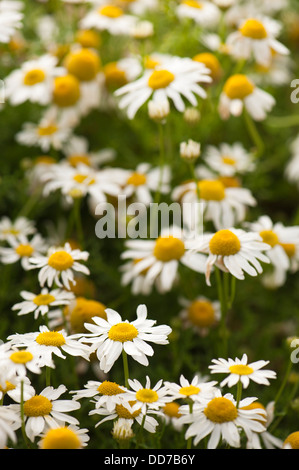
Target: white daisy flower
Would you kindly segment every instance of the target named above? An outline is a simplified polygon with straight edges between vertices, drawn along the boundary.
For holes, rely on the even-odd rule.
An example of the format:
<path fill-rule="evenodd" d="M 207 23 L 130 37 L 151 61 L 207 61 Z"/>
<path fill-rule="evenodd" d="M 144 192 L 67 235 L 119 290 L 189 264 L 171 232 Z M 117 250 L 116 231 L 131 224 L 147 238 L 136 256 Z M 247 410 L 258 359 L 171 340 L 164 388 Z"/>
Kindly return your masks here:
<path fill-rule="evenodd" d="M 240 116 L 245 108 L 252 118 L 257 121 L 261 121 L 265 119 L 269 111 L 271 111 L 276 102 L 274 97 L 272 95 L 258 87 L 245 74 L 236 74 L 229 77 L 225 83 L 219 99 L 219 108 L 220 117 L 225 120 L 229 118 L 230 115 L 236 116 Z"/>
<path fill-rule="evenodd" d="M 257 433 L 253 432 L 250 438 L 247 442 L 246 447 L 248 449 L 260 449 L 264 448 L 269 449 L 274 449 L 276 448 L 281 449 L 283 445 L 283 441 L 272 434 L 268 430 Z M 265 426 L 267 430 L 273 421 L 274 417 L 274 409 L 275 403 L 271 402 L 265 407 L 259 402 L 254 402 L 244 408 L 247 409 L 253 409 L 260 408 L 265 410 L 266 416 L 266 421 Z"/>
<path fill-rule="evenodd" d="M 230 228 L 220 230 L 213 234 L 204 235 L 201 243 L 195 248 L 200 252 L 208 254 L 206 262 L 206 283 L 211 286 L 210 279 L 211 271 L 214 265 L 226 272 L 230 272 L 236 279 L 245 280 L 245 273 L 251 276 L 256 276 L 264 271 L 260 263 L 270 263 L 269 259 L 263 252 L 269 248 L 269 245 L 263 242 L 261 237 L 256 232 L 246 232 L 241 229 Z"/>
<path fill-rule="evenodd" d="M 20 235 L 16 238 L 10 236 L 6 239 L 10 247 L 0 247 L 0 252 L 1 262 L 5 264 L 11 264 L 20 261 L 21 265 L 24 270 L 28 270 L 32 267 L 29 260 L 32 256 L 41 256 L 47 249 L 47 244 L 39 234 L 35 234 L 30 240 L 24 235 Z"/>
<path fill-rule="evenodd" d="M 112 412 L 115 408 L 115 404 L 121 404 L 123 401 L 122 395 L 127 389 L 117 383 L 105 380 L 101 382 L 92 380 L 89 380 L 85 386 L 84 390 L 78 390 L 70 391 L 74 398 L 76 400 L 84 398 L 94 398 L 95 408 L 103 407 Z"/>
<path fill-rule="evenodd" d="M 125 276 L 122 280 L 125 285 L 129 283 L 143 272 L 145 275 L 143 289 L 152 287 L 154 283 L 159 284 L 158 288 L 159 292 L 167 292 L 171 290 L 173 286 L 177 276 L 180 263 L 194 271 L 204 273 L 206 258 L 204 255 L 190 251 L 194 243 L 194 237 L 184 230 L 177 226 L 173 226 L 169 228 L 162 229 L 159 237 L 155 240 L 128 240 L 126 243 L 127 250 L 122 253 L 121 257 L 124 259 L 132 259 L 134 262 L 131 272 L 127 271 Z"/>
<path fill-rule="evenodd" d="M 251 18 L 244 19 L 240 24 L 238 30 L 229 34 L 226 40 L 226 43 L 229 48 L 231 55 L 238 59 L 250 59 L 253 57 L 257 63 L 263 66 L 269 66 L 272 59 L 272 51 L 284 55 L 289 54 L 289 49 L 279 42 L 276 38 L 280 31 L 281 27 L 279 23 L 271 18 L 266 17 L 260 18 Z"/>
<path fill-rule="evenodd" d="M 197 100 L 196 95 L 202 98 L 206 98 L 206 91 L 198 84 L 203 83 L 210 83 L 212 80 L 207 69 L 204 64 L 194 61 L 189 58 L 174 57 L 173 57 L 161 65 L 157 65 L 154 70 L 145 70 L 142 77 L 122 87 L 115 91 L 115 96 L 121 97 L 118 104 L 121 109 L 127 109 L 127 114 L 129 119 L 133 119 L 140 107 L 150 99 L 156 102 L 164 102 L 169 99 L 173 102 L 175 107 L 179 112 L 183 112 L 185 108 L 184 98 L 194 106 L 197 106 Z"/>
<path fill-rule="evenodd" d="M 264 66 L 256 64 L 253 70 L 249 75 L 255 84 L 263 86 L 272 86 L 279 87 L 290 84 L 292 80 L 293 76 L 293 71 L 294 63 L 292 59 L 288 56 L 279 54 L 272 52 L 272 56 L 270 64 L 268 66 Z"/>
<path fill-rule="evenodd" d="M 139 305 L 137 309 L 137 319 L 131 322 L 122 319 L 119 313 L 109 308 L 105 310 L 107 316 L 107 320 L 97 317 L 92 318 L 95 324 L 85 323 L 85 328 L 92 333 L 80 340 L 91 344 L 91 349 L 95 351 L 100 363 L 100 367 L 105 373 L 110 370 L 123 351 L 139 363 L 146 366 L 149 364 L 147 356 L 151 356 L 155 353 L 153 349 L 147 342 L 152 342 L 156 344 L 168 344 L 167 336 L 172 332 L 171 328 L 166 325 L 154 326 L 156 321 L 147 319 L 147 309 L 145 305 Z"/>
<path fill-rule="evenodd" d="M 0 220 L 0 241 L 7 241 L 11 237 L 28 236 L 34 234 L 36 230 L 34 222 L 30 220 L 25 217 L 19 217 L 12 221 L 8 216 L 3 216 Z"/>
<path fill-rule="evenodd" d="M 193 411 L 190 415 L 188 405 L 184 405 L 179 409 L 183 416 L 179 419 L 184 423 L 190 424 L 186 432 L 185 437 L 187 439 L 194 437 L 193 443 L 195 447 L 201 440 L 210 435 L 206 449 L 216 449 L 221 439 L 233 448 L 240 448 L 240 435 L 241 431 L 245 432 L 246 436 L 250 439 L 253 432 L 262 432 L 266 429 L 263 423 L 265 421 L 264 410 L 260 409 L 250 410 L 242 409 L 252 403 L 257 398 L 246 398 L 240 401 L 238 409 L 236 402 L 231 394 L 222 395 L 218 389 L 215 393 L 214 398 L 210 399 L 203 398 L 200 403 L 193 404 Z"/>
<path fill-rule="evenodd" d="M 97 8 L 93 9 L 86 14 L 80 22 L 80 28 L 85 29 L 94 29 L 102 31 L 108 31 L 112 35 L 122 35 L 126 36 L 129 35 L 131 31 L 134 27 L 137 21 L 137 19 L 134 15 L 128 14 L 120 7 L 116 5 L 108 3 Z"/>
<path fill-rule="evenodd" d="M 32 395 L 32 391 L 34 390 L 28 377 L 24 376 L 15 376 L 15 380 L 12 382 L 6 380 L 5 387 L 0 386 L 0 400 L 3 400 L 6 395 L 16 402 L 21 402 L 21 393 L 23 393 L 23 399 L 25 400 L 29 399 Z"/>
<path fill-rule="evenodd" d="M 68 335 L 64 329 L 60 329 L 59 331 L 50 331 L 47 327 L 42 325 L 37 332 L 12 335 L 8 337 L 14 347 L 26 347 L 35 357 L 39 357 L 38 365 L 41 367 L 46 366 L 53 367 L 53 356 L 56 356 L 66 360 L 66 356 L 62 353 L 76 357 L 78 356 L 83 358 L 88 361 L 90 352 L 89 347 L 78 341 L 78 335 Z"/>
<path fill-rule="evenodd" d="M 34 374 L 41 374 L 41 367 L 39 359 L 39 356 L 34 349 L 29 346 L 24 349 L 17 350 L 18 344 L 14 345 L 12 344 L 10 348 L 3 352 L 0 362 L 1 374 L 1 378 L 0 382 L 2 387 L 5 387 L 6 382 L 11 382 L 15 385 L 19 378 L 22 379 L 26 376 L 28 371 Z M 54 364 L 49 361 L 49 366 L 53 368 Z"/>
<path fill-rule="evenodd" d="M 136 379 L 133 380 L 129 379 L 128 382 L 131 389 L 130 389 L 124 394 L 124 398 L 133 403 L 132 407 L 133 410 L 140 409 L 143 414 L 145 414 L 149 411 L 157 413 L 161 412 L 165 404 L 173 400 L 172 396 L 169 394 L 169 390 L 165 383 L 164 384 L 162 379 L 157 382 L 153 388 L 151 385 L 151 381 L 149 377 L 150 376 L 146 376 L 145 387 Z"/>
<path fill-rule="evenodd" d="M 54 425 L 52 422 L 50 427 L 47 428 L 40 436 L 41 438 L 39 442 L 37 443 L 39 448 L 44 450 L 57 449 L 65 449 L 72 450 L 81 449 L 87 446 L 90 439 L 88 433 L 88 429 L 81 429 L 77 426 L 72 424 L 68 425 L 59 426 L 58 424 Z"/>
<path fill-rule="evenodd" d="M 286 278 L 286 274 L 290 269 L 296 270 L 298 264 L 296 258 L 299 246 L 299 226 L 284 226 L 281 222 L 274 223 L 269 216 L 263 215 L 255 222 L 247 224 L 250 230 L 257 233 L 262 237 L 263 241 L 269 245 L 269 248 L 266 253 L 271 262 L 273 269 L 273 273 L 266 273 L 263 278 L 264 282 L 268 285 L 273 287 L 277 287 L 283 284 Z"/>
<path fill-rule="evenodd" d="M 0 449 L 6 449 L 9 440 L 15 443 L 17 442 L 17 437 L 15 431 L 21 427 L 21 420 L 19 415 L 9 406 L 1 406 L 0 409 Z"/>
<path fill-rule="evenodd" d="M 204 382 L 196 375 L 194 376 L 191 382 L 184 377 L 184 375 L 180 375 L 179 384 L 166 381 L 164 383 L 167 388 L 168 386 L 168 392 L 172 397 L 174 399 L 189 399 L 195 402 L 200 401 L 202 397 L 209 398 L 213 396 L 215 391 L 215 385 L 218 383 L 215 381 L 208 382 Z"/>
<path fill-rule="evenodd" d="M 63 286 L 70 290 L 70 282 L 75 285 L 74 272 L 78 272 L 89 275 L 89 269 L 79 261 L 86 261 L 89 256 L 88 252 L 77 249 L 72 249 L 69 243 L 65 243 L 64 247 L 50 247 L 47 253 L 47 257 L 42 255 L 30 258 L 30 262 L 32 269 L 35 268 L 40 270 L 38 274 L 38 279 L 42 288 L 46 282 L 49 288 L 55 283 L 60 287 Z"/>
<path fill-rule="evenodd" d="M 23 12 L 21 11 L 23 8 L 23 2 L 19 1 L 9 0 L 2 0 L 0 3 L 0 43 L 8 43 L 13 35 L 14 35 L 16 30 L 20 29 L 23 25 Z"/>
<path fill-rule="evenodd" d="M 103 71 L 105 79 L 105 84 L 108 89 L 111 90 L 118 88 L 136 79 L 141 74 L 142 70 L 140 59 L 134 56 L 129 56 L 120 59 L 116 61 L 106 63 L 103 67 Z"/>
<path fill-rule="evenodd" d="M 193 300 L 186 299 L 181 297 L 179 300 L 180 305 L 183 307 L 179 314 L 179 316 L 182 321 L 184 328 L 191 328 L 197 333 L 201 336 L 206 336 L 211 328 L 216 325 L 219 321 L 221 317 L 221 310 L 219 301 L 212 301 L 205 297 L 200 295 Z"/>
<path fill-rule="evenodd" d="M 12 306 L 12 310 L 19 310 L 18 315 L 22 315 L 34 312 L 34 319 L 36 320 L 40 314 L 42 316 L 47 315 L 51 307 L 64 306 L 69 304 L 75 297 L 73 293 L 65 290 L 57 289 L 53 289 L 49 291 L 47 288 L 43 288 L 39 294 L 32 293 L 27 291 L 21 291 L 20 295 L 25 300 Z"/>
<path fill-rule="evenodd" d="M 159 7 L 159 3 L 158 0 L 114 0 L 115 3 L 131 12 L 133 14 L 139 16 L 141 16 L 147 13 L 157 9 Z M 103 3 L 105 3 L 105 0 L 104 1 Z"/>
<path fill-rule="evenodd" d="M 206 28 L 212 27 L 216 25 L 219 21 L 220 17 L 220 11 L 216 4 L 203 0 L 204 1 L 193 0 L 182 0 L 179 5 L 176 9 L 176 13 L 179 18 L 189 18 L 194 20 L 198 24 Z"/>
<path fill-rule="evenodd" d="M 271 370 L 260 370 L 270 362 L 268 361 L 260 360 L 252 363 L 248 363 L 248 357 L 244 353 L 241 359 L 237 358 L 234 360 L 230 358 L 228 360 L 221 358 L 212 360 L 213 365 L 209 366 L 211 373 L 223 373 L 228 374 L 227 378 L 223 380 L 220 384 L 221 387 L 227 386 L 231 387 L 235 385 L 240 381 L 244 389 L 247 388 L 251 380 L 261 385 L 270 385 L 269 379 L 276 379 L 276 373 Z"/>
<path fill-rule="evenodd" d="M 203 158 L 207 165 L 218 174 L 222 176 L 233 176 L 236 174 L 242 174 L 251 171 L 255 168 L 255 164 L 253 160 L 253 155 L 246 151 L 241 143 L 237 142 L 230 144 L 223 142 L 218 147 L 210 145 L 207 146 L 204 152 Z"/>
<path fill-rule="evenodd" d="M 46 105 L 50 103 L 52 94 L 52 90 L 53 78 L 56 73 L 57 58 L 49 54 L 45 54 L 37 59 L 26 61 L 22 64 L 21 68 L 13 71 L 5 80 L 5 84 L 6 96 L 10 103 L 15 106 L 23 103 L 28 100 L 42 105 Z"/>
<path fill-rule="evenodd" d="M 256 201 L 249 189 L 240 187 L 227 187 L 221 179 L 215 177 L 212 179 L 201 179 L 198 183 L 199 195 L 194 181 L 184 183 L 174 188 L 172 194 L 172 199 L 179 202 L 188 209 L 191 209 L 194 203 L 201 203 L 202 211 L 202 215 L 205 221 L 212 221 L 216 230 L 224 229 L 237 224 L 245 219 L 248 207 L 252 207 L 256 205 Z M 191 211 L 190 217 L 194 217 L 195 213 Z M 190 219 L 189 224 L 193 225 Z"/>
<path fill-rule="evenodd" d="M 29 399 L 24 402 L 25 431 L 28 438 L 33 442 L 37 436 L 40 436 L 45 430 L 48 425 L 51 429 L 52 428 L 69 423 L 77 426 L 80 422 L 74 417 L 68 414 L 73 411 L 77 410 L 81 407 L 80 403 L 74 400 L 59 399 L 60 396 L 67 391 L 66 387 L 61 384 L 58 388 L 54 389 L 54 387 L 50 386 L 43 389 L 40 394 L 36 394 L 35 390 Z M 20 405 L 11 405 L 12 409 L 17 413 L 20 412 Z"/>
<path fill-rule="evenodd" d="M 163 411 L 163 415 L 161 415 L 162 420 L 168 425 L 170 424 L 176 431 L 180 432 L 182 430 L 183 424 L 178 420 L 181 416 L 179 409 L 180 409 L 180 404 L 174 401 L 172 401 L 165 404 L 162 410 Z"/>

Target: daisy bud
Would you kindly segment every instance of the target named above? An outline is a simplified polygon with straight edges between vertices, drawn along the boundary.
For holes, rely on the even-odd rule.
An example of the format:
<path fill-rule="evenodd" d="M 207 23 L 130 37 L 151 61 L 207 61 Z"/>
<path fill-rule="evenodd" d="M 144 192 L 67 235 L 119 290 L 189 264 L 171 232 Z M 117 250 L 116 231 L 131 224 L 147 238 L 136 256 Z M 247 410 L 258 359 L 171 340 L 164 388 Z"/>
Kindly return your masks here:
<path fill-rule="evenodd" d="M 188 142 L 182 142 L 180 145 L 180 154 L 183 159 L 187 161 L 192 162 L 196 160 L 200 155 L 200 143 L 194 141 L 190 139 L 189 138 Z"/>
<path fill-rule="evenodd" d="M 199 110 L 195 108 L 190 107 L 186 109 L 183 116 L 185 121 L 186 122 L 191 125 L 194 125 L 198 123 L 200 119 L 201 116 Z"/>
<path fill-rule="evenodd" d="M 162 121 L 169 115 L 170 109 L 170 108 L 168 100 L 167 100 L 156 102 L 152 100 L 148 102 L 148 109 L 149 117 L 154 120 L 157 121 Z"/>
<path fill-rule="evenodd" d="M 121 418 L 119 418 L 114 424 L 112 432 L 112 435 L 115 440 L 121 441 L 128 440 L 134 437 L 134 434 L 132 430 L 132 420 Z"/>
<path fill-rule="evenodd" d="M 131 32 L 131 36 L 137 39 L 144 39 L 153 36 L 154 32 L 153 24 L 149 21 L 141 21 L 134 25 L 134 26 Z"/>

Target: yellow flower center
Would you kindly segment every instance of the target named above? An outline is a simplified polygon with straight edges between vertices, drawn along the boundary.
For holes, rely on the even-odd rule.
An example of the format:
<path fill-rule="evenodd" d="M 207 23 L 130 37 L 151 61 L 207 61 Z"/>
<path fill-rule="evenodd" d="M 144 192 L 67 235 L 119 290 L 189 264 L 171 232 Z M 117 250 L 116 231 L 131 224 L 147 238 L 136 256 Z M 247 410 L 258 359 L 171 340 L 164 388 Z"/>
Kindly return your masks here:
<path fill-rule="evenodd" d="M 262 237 L 263 241 L 272 247 L 273 247 L 279 243 L 279 240 L 277 235 L 271 230 L 264 230 L 260 232 L 260 236 Z"/>
<path fill-rule="evenodd" d="M 225 197 L 225 188 L 221 181 L 217 180 L 204 180 L 198 182 L 198 185 L 200 193 L 200 198 L 208 201 L 211 200 L 216 201 L 220 201 L 224 199 Z"/>
<path fill-rule="evenodd" d="M 104 70 L 105 77 L 106 83 L 107 86 L 113 88 L 118 88 L 125 85 L 127 82 L 126 74 L 124 70 L 122 70 L 118 67 L 117 62 L 112 62 L 105 65 Z"/>
<path fill-rule="evenodd" d="M 46 76 L 43 70 L 37 69 L 31 69 L 33 70 L 29 70 L 25 75 L 23 81 L 26 86 L 33 86 L 44 81 L 46 77 Z"/>
<path fill-rule="evenodd" d="M 99 394 L 103 395 L 112 396 L 124 393 L 124 390 L 121 389 L 117 383 L 108 381 L 105 381 L 101 383 L 101 385 L 97 388 Z"/>
<path fill-rule="evenodd" d="M 148 86 L 154 90 L 155 90 L 168 87 L 171 82 L 175 79 L 175 75 L 167 70 L 155 70 L 150 76 L 148 80 Z"/>
<path fill-rule="evenodd" d="M 215 321 L 215 312 L 212 303 L 208 301 L 200 300 L 194 300 L 190 305 L 188 309 L 188 318 L 193 325 L 204 328 L 205 327 L 210 327 Z"/>
<path fill-rule="evenodd" d="M 56 105 L 63 108 L 73 106 L 76 104 L 80 97 L 80 83 L 78 79 L 74 76 L 69 74 L 61 77 L 56 77 L 54 81 L 53 100 Z"/>
<path fill-rule="evenodd" d="M 283 444 L 288 444 L 290 445 L 292 449 L 299 449 L 299 431 L 298 431 L 291 433 L 286 439 Z"/>
<path fill-rule="evenodd" d="M 124 406 L 120 404 L 116 404 L 115 409 L 116 412 L 119 418 L 129 419 L 133 419 L 137 417 L 140 414 L 141 410 L 142 409 L 138 409 L 136 410 L 132 413 Z M 132 406 L 137 402 L 129 402 L 130 406 Z"/>
<path fill-rule="evenodd" d="M 295 254 L 296 252 L 296 248 L 295 244 L 291 243 L 280 243 L 281 247 L 282 246 L 289 258 L 292 258 Z"/>
<path fill-rule="evenodd" d="M 223 423 L 232 421 L 236 419 L 238 415 L 237 409 L 233 403 L 228 399 L 224 397 L 216 397 L 209 402 L 207 406 L 204 410 L 204 413 L 209 420 L 215 423 Z"/>
<path fill-rule="evenodd" d="M 143 388 L 145 389 L 141 389 L 136 392 L 136 399 L 139 401 L 146 403 L 152 403 L 156 402 L 159 398 L 157 392 L 151 389 L 149 389 Z"/>
<path fill-rule="evenodd" d="M 246 410 L 250 410 L 261 409 L 265 411 L 265 415 L 263 416 L 262 414 L 261 419 L 255 420 L 257 421 L 264 425 L 265 424 L 266 416 L 266 411 L 264 406 L 259 402 L 254 402 L 250 404 L 241 408 L 241 409 Z"/>
<path fill-rule="evenodd" d="M 24 413 L 29 417 L 39 417 L 49 415 L 52 409 L 52 405 L 51 401 L 47 398 L 41 395 L 36 395 L 24 402 Z"/>
<path fill-rule="evenodd" d="M 254 369 L 247 365 L 239 364 L 235 365 L 233 365 L 229 367 L 230 372 L 234 374 L 241 375 L 249 375 L 253 373 L 254 371 Z"/>
<path fill-rule="evenodd" d="M 41 449 L 80 449 L 82 446 L 80 441 L 78 437 L 74 431 L 69 428 L 65 427 L 50 429 L 45 436 L 42 441 L 41 445 Z"/>
<path fill-rule="evenodd" d="M 113 341 L 123 342 L 130 341 L 131 341 L 138 336 L 138 330 L 134 327 L 136 326 L 129 324 L 131 323 L 124 322 L 113 325 L 108 332 L 108 337 Z"/>
<path fill-rule="evenodd" d="M 19 246 L 15 248 L 16 253 L 21 257 L 30 257 L 34 250 L 32 246 L 29 244 L 20 244 Z"/>
<path fill-rule="evenodd" d="M 179 393 L 185 396 L 189 396 L 197 394 L 200 392 L 200 388 L 192 385 L 187 386 L 183 387 L 179 390 Z"/>
<path fill-rule="evenodd" d="M 258 39 L 256 40 L 265 39 L 267 36 L 267 32 L 263 24 L 259 20 L 253 19 L 248 19 L 244 23 L 239 30 L 243 36 L 248 37 L 252 39 Z"/>
<path fill-rule="evenodd" d="M 90 185 L 95 184 L 95 179 L 90 177 L 90 176 L 83 174 L 76 174 L 73 178 L 77 183 L 81 184 L 85 184 Z"/>
<path fill-rule="evenodd" d="M 0 384 L 0 392 L 4 394 L 5 394 L 10 391 L 14 390 L 17 387 L 8 381 L 6 381 L 6 383 L 5 387 L 2 387 Z"/>
<path fill-rule="evenodd" d="M 253 93 L 254 89 L 254 84 L 248 79 L 246 75 L 241 74 L 237 74 L 230 77 L 226 82 L 223 89 L 224 93 L 231 99 L 239 99 L 241 100 L 245 98 L 249 95 Z"/>
<path fill-rule="evenodd" d="M 201 9 L 202 8 L 202 4 L 199 2 L 195 0 L 185 0 L 181 3 L 183 4 L 193 8 Z"/>
<path fill-rule="evenodd" d="M 10 356 L 10 360 L 15 363 L 18 364 L 25 364 L 33 359 L 33 354 L 28 351 L 15 351 L 17 352 L 13 352 Z"/>
<path fill-rule="evenodd" d="M 54 296 L 50 294 L 38 294 L 33 300 L 34 303 L 39 306 L 45 305 L 49 305 L 51 303 L 56 300 Z"/>
<path fill-rule="evenodd" d="M 65 339 L 63 335 L 61 333 L 53 331 L 47 331 L 39 334 L 36 338 L 36 342 L 40 345 L 50 346 L 55 347 L 60 347 L 64 345 L 65 343 Z"/>
<path fill-rule="evenodd" d="M 112 5 L 106 5 L 98 9 L 100 15 L 108 17 L 112 19 L 117 18 L 123 15 L 124 13 L 122 9 L 116 6 Z"/>
<path fill-rule="evenodd" d="M 69 318 L 72 330 L 78 333 L 85 331 L 84 323 L 93 323 L 92 318 L 97 316 L 102 318 L 106 320 L 106 314 L 105 312 L 106 306 L 100 302 L 93 300 L 81 297 L 76 299 L 76 305 L 71 310 Z"/>
<path fill-rule="evenodd" d="M 214 54 L 206 52 L 198 54 L 192 58 L 194 59 L 192 60 L 202 63 L 209 69 L 211 73 L 211 77 L 215 80 L 219 79 L 221 75 L 221 67 L 218 59 Z"/>
<path fill-rule="evenodd" d="M 229 156 L 222 156 L 222 162 L 227 165 L 231 165 L 232 166 L 236 164 L 236 160 L 233 158 Z"/>
<path fill-rule="evenodd" d="M 127 184 L 136 186 L 143 185 L 146 183 L 146 176 L 143 174 L 142 174 L 135 172 L 128 178 L 127 183 Z"/>
<path fill-rule="evenodd" d="M 166 262 L 173 260 L 178 260 L 184 255 L 185 251 L 185 246 L 182 240 L 172 236 L 167 237 L 165 236 L 160 236 L 156 241 L 153 253 L 156 258 L 161 261 Z"/>
<path fill-rule="evenodd" d="M 156 69 L 154 68 L 161 64 L 160 63 L 159 61 L 150 56 L 145 56 L 144 61 L 144 67 L 147 69 Z"/>
<path fill-rule="evenodd" d="M 62 271 L 71 268 L 74 262 L 73 258 L 72 257 L 68 252 L 61 250 L 55 252 L 51 255 L 50 256 L 48 260 L 48 265 L 54 269 L 60 271 Z"/>
<path fill-rule="evenodd" d="M 81 50 L 71 53 L 66 57 L 65 61 L 65 65 L 68 73 L 73 75 L 81 81 L 90 81 L 94 79 L 99 71 L 101 66 L 100 59 L 96 52 L 86 48 L 81 49 Z"/>
<path fill-rule="evenodd" d="M 90 30 L 82 30 L 78 32 L 76 36 L 76 42 L 78 42 L 82 47 L 87 48 L 98 48 L 101 42 L 101 40 L 100 36 L 96 31 Z"/>
<path fill-rule="evenodd" d="M 71 166 L 75 167 L 80 164 L 85 164 L 83 165 L 89 166 L 91 165 L 90 161 L 90 157 L 87 155 L 71 155 L 66 158 Z"/>
<path fill-rule="evenodd" d="M 164 414 L 172 418 L 178 418 L 182 415 L 179 412 L 179 408 L 180 408 L 179 404 L 174 402 L 170 402 L 165 405 L 163 409 Z"/>
<path fill-rule="evenodd" d="M 241 244 L 238 238 L 234 233 L 227 229 L 222 229 L 215 233 L 211 239 L 209 245 L 211 253 L 215 255 L 226 256 L 234 255 L 239 252 L 240 248 L 241 248 Z"/>
<path fill-rule="evenodd" d="M 39 136 L 48 136 L 53 134 L 57 132 L 58 128 L 58 127 L 52 124 L 47 126 L 38 127 L 38 132 Z"/>
<path fill-rule="evenodd" d="M 234 177 L 225 176 L 221 176 L 218 178 L 220 182 L 221 181 L 225 188 L 234 187 L 240 187 L 241 185 L 241 184 L 238 178 Z"/>

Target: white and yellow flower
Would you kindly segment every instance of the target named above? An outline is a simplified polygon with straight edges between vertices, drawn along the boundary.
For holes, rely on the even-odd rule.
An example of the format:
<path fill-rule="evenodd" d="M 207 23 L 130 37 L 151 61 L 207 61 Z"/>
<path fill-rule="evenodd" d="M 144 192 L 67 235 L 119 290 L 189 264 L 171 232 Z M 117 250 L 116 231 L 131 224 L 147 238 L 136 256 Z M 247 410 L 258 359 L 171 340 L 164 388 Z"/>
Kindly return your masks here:
<path fill-rule="evenodd" d="M 207 398 L 213 397 L 216 389 L 215 386 L 217 383 L 217 381 L 212 381 L 208 382 L 202 381 L 199 376 L 195 375 L 191 381 L 187 380 L 184 375 L 180 375 L 179 383 L 175 383 L 167 381 L 164 382 L 168 389 L 168 393 L 172 396 L 173 400 L 180 399 L 186 399 L 191 400 L 194 402 L 200 401 L 202 397 Z"/>
<path fill-rule="evenodd" d="M 260 408 L 265 410 L 266 416 L 266 422 L 265 424 L 266 430 L 259 433 L 253 432 L 247 442 L 246 447 L 248 449 L 264 449 L 262 448 L 271 449 L 281 449 L 283 446 L 283 441 L 271 433 L 268 430 L 275 416 L 275 412 L 274 411 L 275 405 L 274 401 L 270 402 L 265 407 L 261 402 L 256 401 L 246 406 L 245 409 L 253 409 Z"/>
<path fill-rule="evenodd" d="M 208 145 L 204 151 L 203 158 L 205 162 L 213 171 L 222 176 L 232 176 L 246 173 L 252 171 L 255 167 L 252 154 L 246 151 L 243 145 L 239 141 L 231 144 L 224 142 L 218 145 L 220 146 Z"/>
<path fill-rule="evenodd" d="M 180 305 L 182 306 L 182 310 L 180 311 L 179 316 L 182 321 L 184 328 L 190 328 L 201 336 L 206 336 L 211 328 L 213 328 L 219 321 L 221 316 L 220 301 L 212 301 L 204 296 L 200 295 L 193 300 L 186 299 L 181 297 L 179 300 Z"/>
<path fill-rule="evenodd" d="M 84 29 L 94 29 L 102 31 L 108 31 L 112 35 L 122 35 L 126 36 L 130 34 L 131 31 L 134 27 L 137 21 L 137 17 L 131 14 L 126 13 L 124 9 L 112 3 L 107 2 L 106 4 L 98 6 L 91 10 L 84 16 L 80 22 L 80 27 Z"/>
<path fill-rule="evenodd" d="M 5 247 L 0 247 L 0 252 L 1 262 L 4 264 L 12 264 L 18 262 L 20 262 L 23 269 L 27 270 L 31 269 L 30 258 L 33 256 L 40 256 L 47 251 L 48 246 L 40 234 L 36 234 L 30 239 L 24 235 L 19 235 L 18 238 L 11 236 L 7 237 L 7 243 L 11 246 Z"/>
<path fill-rule="evenodd" d="M 36 232 L 35 223 L 31 220 L 25 217 L 18 217 L 14 220 L 11 220 L 8 216 L 3 216 L 0 220 L 0 241 L 7 241 L 11 237 L 28 236 L 33 234 Z"/>
<path fill-rule="evenodd" d="M 15 431 L 21 427 L 21 419 L 18 413 L 11 409 L 11 407 L 5 406 L 1 406 L 0 409 L 0 449 L 7 449 L 7 445 L 10 440 L 14 443 L 18 442 L 17 441 L 17 437 Z"/>
<path fill-rule="evenodd" d="M 220 18 L 220 11 L 218 7 L 212 2 L 204 0 L 182 0 L 176 9 L 176 13 L 178 17 L 182 19 L 185 18 L 193 19 L 195 23 L 196 23 L 206 28 L 216 26 Z"/>
<path fill-rule="evenodd" d="M 145 414 L 150 411 L 151 412 L 158 412 L 162 410 L 165 404 L 173 400 L 172 396 L 169 394 L 169 390 L 161 378 L 152 388 L 150 378 L 146 375 L 145 386 L 143 386 L 139 380 L 135 379 L 131 380 L 130 378 L 128 381 L 130 388 L 124 395 L 124 399 L 125 399 L 134 404 L 132 406 L 133 410 L 140 409 L 143 414 Z"/>
<path fill-rule="evenodd" d="M 59 449 L 74 450 L 81 449 L 87 446 L 90 438 L 88 434 L 88 429 L 81 429 L 77 426 L 72 424 L 66 425 L 60 425 L 51 423 L 51 426 L 48 426 L 40 436 L 41 438 L 38 444 L 39 448 L 45 450 Z"/>
<path fill-rule="evenodd" d="M 70 391 L 71 394 L 73 394 L 75 400 L 86 398 L 94 398 L 93 402 L 95 403 L 95 409 L 99 408 L 104 407 L 109 411 L 114 411 L 116 404 L 122 404 L 123 400 L 123 395 L 127 389 L 125 387 L 109 380 L 105 380 L 101 382 L 92 380 L 89 380 L 85 386 L 85 388 L 81 390 Z"/>
<path fill-rule="evenodd" d="M 0 3 L 0 43 L 8 43 L 13 36 L 17 30 L 21 29 L 23 25 L 23 21 L 24 13 L 22 12 L 23 6 L 24 8 L 23 2 L 19 1 L 11 0 L 2 0 Z"/>

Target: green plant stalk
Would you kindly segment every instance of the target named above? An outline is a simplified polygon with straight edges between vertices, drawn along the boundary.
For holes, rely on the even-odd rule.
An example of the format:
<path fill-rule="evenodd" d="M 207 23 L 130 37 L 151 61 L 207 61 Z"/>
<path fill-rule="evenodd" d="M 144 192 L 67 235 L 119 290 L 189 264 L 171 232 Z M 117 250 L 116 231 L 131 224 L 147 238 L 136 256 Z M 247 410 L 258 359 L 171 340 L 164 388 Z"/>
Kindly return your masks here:
<path fill-rule="evenodd" d="M 243 111 L 245 123 L 249 134 L 251 137 L 256 147 L 256 157 L 260 157 L 263 153 L 264 149 L 264 143 L 261 137 L 253 120 L 246 109 L 244 107 L 244 113 Z"/>
<path fill-rule="evenodd" d="M 123 365 L 124 371 L 125 385 L 128 389 L 129 383 L 128 385 L 129 375 L 128 360 L 126 352 L 125 353 L 124 348 L 122 351 Z"/>

